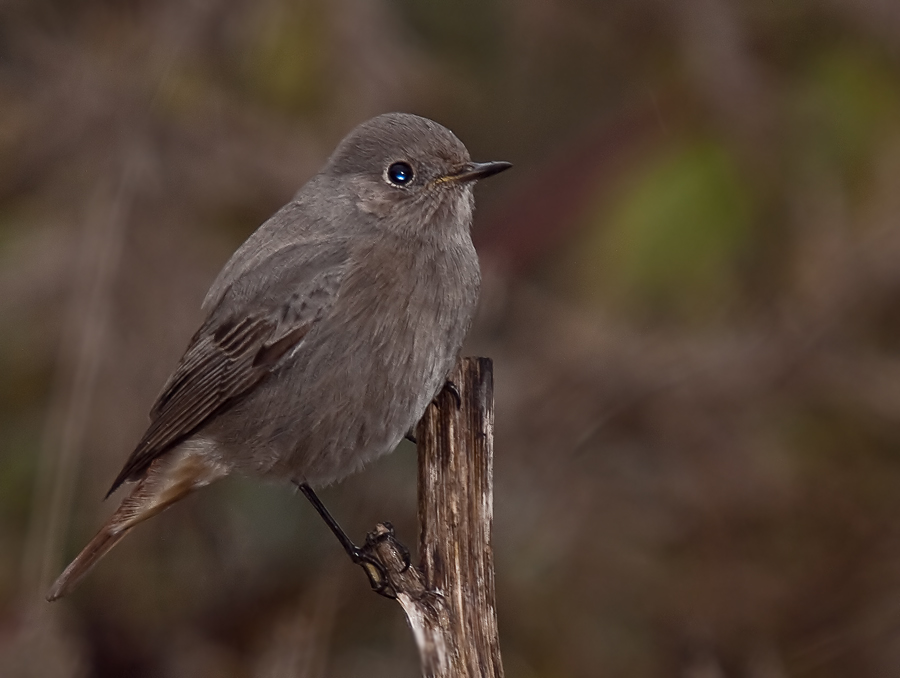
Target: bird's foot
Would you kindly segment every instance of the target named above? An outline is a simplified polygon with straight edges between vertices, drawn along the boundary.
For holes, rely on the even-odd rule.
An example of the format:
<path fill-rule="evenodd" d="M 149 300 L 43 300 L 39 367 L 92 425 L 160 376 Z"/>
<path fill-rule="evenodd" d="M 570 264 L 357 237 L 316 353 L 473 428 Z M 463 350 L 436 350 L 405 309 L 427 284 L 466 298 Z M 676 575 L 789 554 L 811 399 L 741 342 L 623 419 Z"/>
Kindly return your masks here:
<path fill-rule="evenodd" d="M 457 409 L 461 409 L 462 405 L 461 393 L 457 385 L 451 380 L 446 380 L 444 388 L 452 394 L 456 402 Z"/>
<path fill-rule="evenodd" d="M 368 578 L 372 589 L 377 593 L 387 598 L 396 599 L 397 595 L 395 589 L 391 584 L 385 566 L 374 550 L 383 541 L 389 541 L 391 545 L 400 555 L 404 565 L 400 572 L 405 572 L 411 565 L 410 554 L 407 548 L 395 539 L 394 527 L 388 522 L 379 523 L 377 530 L 367 535 L 365 543 L 362 547 L 354 546 L 350 555 L 353 562 L 361 566 Z"/>

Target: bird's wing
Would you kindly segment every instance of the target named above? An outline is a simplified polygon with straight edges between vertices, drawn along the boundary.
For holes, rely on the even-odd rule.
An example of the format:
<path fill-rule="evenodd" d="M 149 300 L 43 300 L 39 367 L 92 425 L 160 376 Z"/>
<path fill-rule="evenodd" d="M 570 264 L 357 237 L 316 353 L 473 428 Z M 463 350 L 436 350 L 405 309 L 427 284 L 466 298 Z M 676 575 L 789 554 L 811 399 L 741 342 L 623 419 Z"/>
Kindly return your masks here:
<path fill-rule="evenodd" d="M 138 478 L 151 462 L 197 429 L 213 415 L 234 403 L 269 375 L 280 359 L 299 343 L 332 306 L 343 278 L 347 256 L 346 248 L 339 245 L 310 256 L 308 251 L 299 251 L 296 244 L 276 252 L 266 259 L 266 266 L 256 267 L 233 282 L 207 320 L 192 339 L 186 352 L 151 410 L 151 424 L 115 480 L 107 496 L 127 480 Z"/>

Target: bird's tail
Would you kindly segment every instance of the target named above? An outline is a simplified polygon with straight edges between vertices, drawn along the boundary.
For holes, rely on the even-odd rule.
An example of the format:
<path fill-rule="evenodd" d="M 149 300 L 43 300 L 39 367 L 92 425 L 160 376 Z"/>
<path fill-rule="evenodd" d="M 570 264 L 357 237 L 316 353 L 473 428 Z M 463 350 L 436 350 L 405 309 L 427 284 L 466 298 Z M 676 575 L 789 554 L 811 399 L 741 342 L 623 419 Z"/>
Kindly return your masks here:
<path fill-rule="evenodd" d="M 54 601 L 70 593 L 102 557 L 111 549 L 137 524 L 161 512 L 194 490 L 228 474 L 228 468 L 209 460 L 194 449 L 176 449 L 152 462 L 144 476 L 124 499 L 116 511 L 81 552 L 75 558 L 57 579 L 47 594 L 47 601 Z"/>
<path fill-rule="evenodd" d="M 99 560 L 104 555 L 128 532 L 130 528 L 126 528 L 116 531 L 111 521 L 104 525 L 89 543 L 67 567 L 54 583 L 47 595 L 47 600 L 52 602 L 70 593 Z"/>

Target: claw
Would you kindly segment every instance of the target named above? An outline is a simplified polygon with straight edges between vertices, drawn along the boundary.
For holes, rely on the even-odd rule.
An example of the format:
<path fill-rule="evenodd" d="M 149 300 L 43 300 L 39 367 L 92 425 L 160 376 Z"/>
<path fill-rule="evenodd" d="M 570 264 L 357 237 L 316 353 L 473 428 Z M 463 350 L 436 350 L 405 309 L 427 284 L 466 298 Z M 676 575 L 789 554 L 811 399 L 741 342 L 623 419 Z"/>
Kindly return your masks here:
<path fill-rule="evenodd" d="M 410 557 L 408 549 L 394 538 L 395 533 L 392 524 L 386 521 L 381 523 L 382 529 L 367 534 L 364 546 L 356 549 L 351 557 L 365 570 L 374 591 L 388 598 L 396 599 L 396 592 L 390 582 L 383 564 L 369 553 L 382 541 L 389 540 L 402 556 L 404 566 L 401 572 L 405 572 L 410 566 Z"/>
<path fill-rule="evenodd" d="M 400 572 L 406 572 L 411 565 L 411 558 L 409 550 L 405 545 L 395 539 L 395 532 L 392 524 L 384 520 L 381 524 L 386 530 L 370 533 L 366 536 L 366 548 L 372 548 L 379 542 L 390 539 L 394 547 L 400 554 L 404 564 Z"/>
<path fill-rule="evenodd" d="M 449 380 L 447 380 L 444 388 L 450 392 L 453 396 L 456 402 L 457 409 L 461 409 L 462 405 L 461 393 L 459 389 L 456 384 Z"/>
<path fill-rule="evenodd" d="M 409 568 L 409 554 L 407 549 L 394 539 L 394 533 L 393 526 L 386 522 L 382 523 L 385 529 L 381 531 L 367 535 L 366 542 L 362 548 L 356 546 L 344 532 L 327 510 L 310 486 L 301 481 L 294 481 L 299 489 L 307 498 L 340 542 L 353 563 L 360 565 L 366 574 L 372 588 L 375 592 L 385 597 L 393 599 L 397 598 L 396 592 L 390 583 L 387 572 L 381 562 L 371 554 L 375 546 L 384 539 L 391 539 L 396 547 L 402 552 L 405 565 L 403 571 Z"/>
<path fill-rule="evenodd" d="M 372 590 L 385 597 L 392 599 L 396 599 L 397 595 L 390 583 L 384 566 L 375 558 L 370 555 L 363 549 L 355 547 L 350 554 L 352 561 L 361 567 L 366 574 L 371 586 Z M 370 546 L 368 539 L 366 547 Z"/>

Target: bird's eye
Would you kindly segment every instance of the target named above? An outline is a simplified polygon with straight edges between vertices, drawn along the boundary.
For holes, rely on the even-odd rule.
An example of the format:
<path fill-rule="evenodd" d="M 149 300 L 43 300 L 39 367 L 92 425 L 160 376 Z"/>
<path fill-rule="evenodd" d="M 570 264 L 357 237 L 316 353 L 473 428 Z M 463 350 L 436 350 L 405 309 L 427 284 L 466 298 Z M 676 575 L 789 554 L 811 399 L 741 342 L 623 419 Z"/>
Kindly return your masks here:
<path fill-rule="evenodd" d="M 389 182 L 397 186 L 404 186 L 408 184 L 413 180 L 414 174 L 412 167 L 407 162 L 394 162 L 387 168 L 386 175 Z"/>

